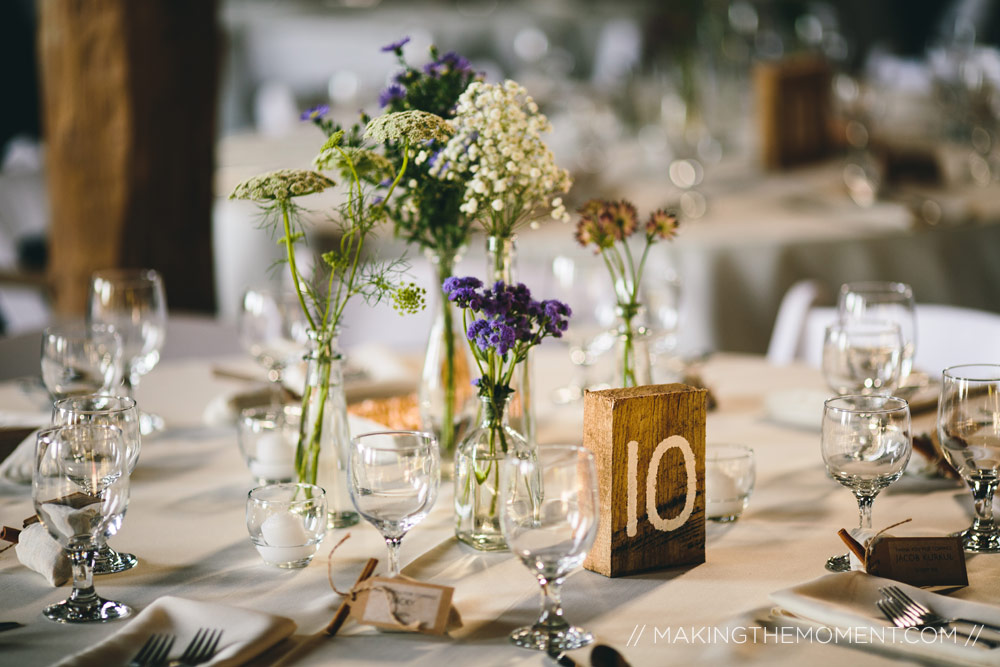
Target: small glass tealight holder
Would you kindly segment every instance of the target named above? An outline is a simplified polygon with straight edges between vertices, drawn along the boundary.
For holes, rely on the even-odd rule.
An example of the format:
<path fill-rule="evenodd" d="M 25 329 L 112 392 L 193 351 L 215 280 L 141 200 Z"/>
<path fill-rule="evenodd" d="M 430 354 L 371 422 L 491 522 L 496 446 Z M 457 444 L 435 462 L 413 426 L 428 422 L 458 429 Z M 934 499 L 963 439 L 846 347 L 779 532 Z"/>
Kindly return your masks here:
<path fill-rule="evenodd" d="M 755 483 L 756 467 L 754 453 L 751 448 L 741 445 L 710 445 L 706 448 L 705 481 L 706 503 L 706 519 L 717 522 L 732 522 L 739 518 L 746 507 Z"/>
<path fill-rule="evenodd" d="M 295 483 L 283 483 L 258 487 L 249 492 L 246 508 L 247 527 L 252 541 L 266 564 L 288 569 L 305 567 L 312 559 L 327 532 L 327 502 L 324 489 L 314 485 Z"/>
<path fill-rule="evenodd" d="M 238 422 L 238 443 L 242 454 L 251 474 L 260 486 L 285 482 L 292 482 L 295 478 L 295 456 L 298 437 L 299 411 L 292 406 L 264 406 L 245 409 L 241 412 Z"/>

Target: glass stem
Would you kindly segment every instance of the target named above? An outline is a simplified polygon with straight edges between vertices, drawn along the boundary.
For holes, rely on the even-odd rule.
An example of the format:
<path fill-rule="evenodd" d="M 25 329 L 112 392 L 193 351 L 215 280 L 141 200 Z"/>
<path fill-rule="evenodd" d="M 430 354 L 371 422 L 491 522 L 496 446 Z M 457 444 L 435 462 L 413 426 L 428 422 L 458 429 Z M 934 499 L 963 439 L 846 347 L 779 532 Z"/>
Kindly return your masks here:
<path fill-rule="evenodd" d="M 89 547 L 71 549 L 70 556 L 73 580 L 73 589 L 69 599 L 68 604 L 82 611 L 95 605 L 98 599 L 93 584 L 93 566 L 95 553 L 93 549 Z"/>
<path fill-rule="evenodd" d="M 558 631 L 567 628 L 568 624 L 563 617 L 563 610 L 561 604 L 561 586 L 564 581 L 560 578 L 550 580 L 539 574 L 538 579 L 542 592 L 542 607 L 540 616 L 535 626 L 545 629 L 550 632 Z"/>
<path fill-rule="evenodd" d="M 399 549 L 402 537 L 386 537 L 385 540 L 388 550 L 388 569 L 390 578 L 398 576 L 400 572 L 399 557 Z"/>
<path fill-rule="evenodd" d="M 131 369 L 124 374 L 123 381 L 123 388 L 124 388 L 126 397 L 130 398 L 134 398 L 134 384 Z"/>
<path fill-rule="evenodd" d="M 996 483 L 992 481 L 978 480 L 972 480 L 970 484 L 973 494 L 976 517 L 974 529 L 979 530 L 979 524 L 993 524 L 993 499 Z"/>
<path fill-rule="evenodd" d="M 856 494 L 859 510 L 859 528 L 868 530 L 872 529 L 872 505 L 877 494 L 871 495 L 864 495 Z"/>

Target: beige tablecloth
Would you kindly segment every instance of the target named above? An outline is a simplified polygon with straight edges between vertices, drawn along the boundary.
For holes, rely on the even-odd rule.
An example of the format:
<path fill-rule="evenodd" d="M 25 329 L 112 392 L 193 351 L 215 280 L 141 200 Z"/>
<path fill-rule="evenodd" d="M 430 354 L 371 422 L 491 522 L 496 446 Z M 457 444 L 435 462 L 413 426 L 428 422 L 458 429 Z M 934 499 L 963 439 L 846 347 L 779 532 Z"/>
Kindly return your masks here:
<path fill-rule="evenodd" d="M 344 531 L 329 534 L 316 560 L 304 570 L 286 571 L 265 567 L 248 539 L 243 506 L 251 481 L 238 452 L 234 428 L 207 428 L 200 422 L 204 407 L 214 396 L 237 385 L 213 378 L 206 360 L 162 363 L 139 387 L 140 405 L 163 416 L 170 428 L 165 435 L 147 440 L 134 476 L 131 503 L 121 532 L 111 544 L 138 555 L 141 564 L 130 572 L 96 578 L 98 592 L 142 609 L 164 594 L 261 610 L 294 619 L 299 632 L 253 664 L 340 665 L 543 665 L 542 656 L 509 645 L 505 635 L 515 627 L 532 622 L 538 613 L 539 595 L 534 577 L 508 554 L 480 554 L 457 544 L 452 535 L 451 492 L 446 484 L 432 514 L 407 535 L 401 547 L 405 575 L 452 586 L 466 626 L 451 639 L 381 633 L 351 624 L 335 639 L 313 638 L 329 621 L 340 601 L 327 582 L 327 555 Z M 569 576 L 563 591 L 567 618 L 594 632 L 599 641 L 618 647 L 634 665 L 692 664 L 697 659 L 719 664 L 890 664 L 890 659 L 864 646 L 856 648 L 805 642 L 707 643 L 698 628 L 744 626 L 770 609 L 769 594 L 821 576 L 827 556 L 844 551 L 835 530 L 855 525 L 858 513 L 851 493 L 825 476 L 819 452 L 819 431 L 783 426 L 764 418 L 764 395 L 777 389 L 823 389 L 818 372 L 804 367 L 771 368 L 760 357 L 721 355 L 709 360 L 703 373 L 720 400 L 720 409 L 708 417 L 708 442 L 738 442 L 754 447 L 758 461 L 757 487 L 745 516 L 733 525 L 708 525 L 707 562 L 699 566 L 610 580 L 585 570 Z M 120 624 L 63 626 L 42 618 L 41 608 L 66 596 L 69 588 L 53 589 L 41 577 L 18 565 L 12 550 L 0 555 L 0 621 L 19 621 L 27 627 L 0 634 L 0 664 L 46 665 L 112 634 Z M 971 521 L 969 490 L 955 484 L 904 478 L 876 499 L 873 520 L 881 526 L 913 516 L 912 532 L 943 533 L 965 527 Z M 555 407 L 547 400 L 555 383 L 570 373 L 564 350 L 546 345 L 536 362 L 541 442 L 580 441 L 582 406 Z M 351 536 L 328 569 L 338 587 L 348 588 L 369 555 L 384 559 L 384 543 L 373 527 L 363 523 L 350 529 Z M 999 557 L 982 556 L 970 560 L 972 586 L 956 595 L 984 601 L 1000 601 Z M 15 525 L 32 512 L 28 488 L 4 487 L 0 489 L 0 522 Z M 14 384 L 0 385 L 0 406 L 23 410 L 28 401 Z M 586 650 L 576 657 L 585 665 Z"/>

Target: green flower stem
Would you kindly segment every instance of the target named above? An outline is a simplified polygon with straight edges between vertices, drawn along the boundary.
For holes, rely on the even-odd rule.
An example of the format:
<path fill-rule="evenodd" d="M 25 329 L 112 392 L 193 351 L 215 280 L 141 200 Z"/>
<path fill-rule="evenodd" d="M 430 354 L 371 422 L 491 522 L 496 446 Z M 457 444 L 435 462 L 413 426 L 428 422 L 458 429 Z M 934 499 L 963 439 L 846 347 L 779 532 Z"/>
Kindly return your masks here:
<path fill-rule="evenodd" d="M 298 480 L 313 484 L 317 483 L 321 438 L 327 400 L 329 396 L 329 389 L 332 361 L 327 341 L 320 341 L 318 351 L 318 398 L 315 404 L 315 417 L 312 421 L 311 431 L 307 432 L 311 426 L 305 418 L 313 416 L 308 410 L 313 394 L 313 390 L 305 392 L 303 396 L 302 411 L 303 419 L 300 424 L 299 445 L 296 454 L 296 464 Z M 301 446 L 304 441 L 306 446 Z"/>
<path fill-rule="evenodd" d="M 453 315 L 451 305 L 446 295 L 442 295 L 441 301 L 443 310 L 445 357 L 445 402 L 440 444 L 443 450 L 449 452 L 454 451 L 455 439 L 454 419 L 456 390 L 455 365 L 455 356 L 456 350 L 453 326 Z M 444 280 L 452 276 L 454 268 L 454 255 L 441 256 L 439 265 L 440 269 L 438 284 L 442 284 Z"/>
<path fill-rule="evenodd" d="M 284 232 L 284 243 L 290 270 L 300 305 L 312 329 L 316 329 L 315 323 L 306 305 L 300 278 L 295 259 L 289 212 L 289 203 L 283 200 L 280 205 Z"/>

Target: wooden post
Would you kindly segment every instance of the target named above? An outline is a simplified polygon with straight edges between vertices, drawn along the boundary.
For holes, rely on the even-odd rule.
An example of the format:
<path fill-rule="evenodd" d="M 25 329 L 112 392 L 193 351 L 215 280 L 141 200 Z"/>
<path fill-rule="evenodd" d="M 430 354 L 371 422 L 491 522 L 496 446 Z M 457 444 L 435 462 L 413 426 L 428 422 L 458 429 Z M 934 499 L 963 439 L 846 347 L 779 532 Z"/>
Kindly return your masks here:
<path fill-rule="evenodd" d="M 600 524 L 594 545 L 583 566 L 610 577 L 675 566 L 702 563 L 705 558 L 705 443 L 706 391 L 680 384 L 670 384 L 587 392 L 584 401 L 584 445 L 595 454 L 600 496 Z"/>
<path fill-rule="evenodd" d="M 821 159 L 829 155 L 832 145 L 830 137 L 830 102 L 831 68 L 824 60 L 810 57 L 798 57 L 776 62 L 757 64 L 754 74 L 763 165 L 769 169 L 779 169 Z"/>
<path fill-rule="evenodd" d="M 58 313 L 82 313 L 91 272 L 111 267 L 150 267 L 163 274 L 171 309 L 214 311 L 211 238 L 212 186 L 219 42 L 215 0 L 41 0 L 38 5 L 44 129 L 51 208 L 49 271 Z"/>

